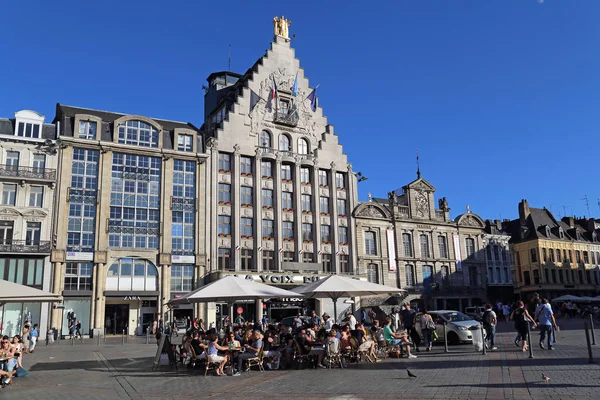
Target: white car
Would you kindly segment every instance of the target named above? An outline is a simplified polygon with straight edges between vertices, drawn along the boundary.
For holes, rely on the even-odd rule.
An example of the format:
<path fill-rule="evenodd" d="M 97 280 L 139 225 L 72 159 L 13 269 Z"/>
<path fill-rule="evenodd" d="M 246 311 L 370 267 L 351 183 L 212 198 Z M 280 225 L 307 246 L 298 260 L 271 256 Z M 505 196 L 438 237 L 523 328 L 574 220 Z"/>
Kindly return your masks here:
<path fill-rule="evenodd" d="M 446 324 L 446 331 L 449 344 L 472 343 L 473 339 L 472 330 L 480 330 L 480 323 L 472 318 L 458 311 L 450 310 L 438 310 L 429 312 L 436 324 L 436 332 L 438 336 L 438 341 L 444 342 L 444 330 L 443 325 Z M 416 329 L 422 338 L 421 328 L 420 324 L 416 323 Z M 420 321 L 420 314 L 419 312 L 415 318 L 415 322 Z"/>

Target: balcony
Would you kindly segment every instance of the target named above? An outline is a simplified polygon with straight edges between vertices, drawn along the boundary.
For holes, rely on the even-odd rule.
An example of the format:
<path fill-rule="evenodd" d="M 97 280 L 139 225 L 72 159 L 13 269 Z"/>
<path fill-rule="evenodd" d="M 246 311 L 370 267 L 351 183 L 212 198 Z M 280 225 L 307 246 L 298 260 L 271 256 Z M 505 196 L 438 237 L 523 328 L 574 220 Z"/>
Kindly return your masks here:
<path fill-rule="evenodd" d="M 29 180 L 33 179 L 38 180 L 55 181 L 57 177 L 56 169 L 45 168 L 31 167 L 25 167 L 21 166 L 0 164 L 0 176 L 3 177 L 14 178 L 18 180 Z"/>
<path fill-rule="evenodd" d="M 298 112 L 291 110 L 288 113 L 288 110 L 275 110 L 273 122 L 289 126 L 293 126 L 293 127 L 297 126 L 299 119 Z"/>
<path fill-rule="evenodd" d="M 99 191 L 94 189 L 85 189 L 69 187 L 67 190 L 67 201 L 78 204 L 97 204 Z"/>
<path fill-rule="evenodd" d="M 173 196 L 171 196 L 171 210 L 178 211 L 189 211 L 196 212 L 196 198 L 188 198 Z"/>
<path fill-rule="evenodd" d="M 36 254 L 51 253 L 51 241 L 41 241 L 19 240 L 13 240 L 11 241 L 5 241 L 0 244 L 0 253 L 8 253 L 31 254 Z"/>

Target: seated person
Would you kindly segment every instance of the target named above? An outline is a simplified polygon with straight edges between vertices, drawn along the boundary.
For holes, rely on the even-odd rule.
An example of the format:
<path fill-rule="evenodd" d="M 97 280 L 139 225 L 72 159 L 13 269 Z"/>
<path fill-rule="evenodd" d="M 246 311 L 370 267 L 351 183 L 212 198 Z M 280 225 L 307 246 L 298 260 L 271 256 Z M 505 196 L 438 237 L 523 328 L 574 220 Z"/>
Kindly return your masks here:
<path fill-rule="evenodd" d="M 286 365 L 289 368 L 291 365 L 294 350 L 293 345 L 294 336 L 291 332 L 291 327 L 287 327 L 282 325 L 281 329 L 280 340 L 280 344 L 277 351 L 285 355 Z"/>
<path fill-rule="evenodd" d="M 279 369 L 281 354 L 277 349 L 275 337 L 277 336 L 271 331 L 267 331 L 263 340 L 263 357 L 267 358 L 271 358 L 272 362 L 268 364 L 271 369 Z"/>
<path fill-rule="evenodd" d="M 221 356 L 217 354 L 219 350 L 224 351 L 229 350 L 225 347 L 223 347 L 218 344 L 218 336 L 214 334 L 209 336 L 209 343 L 207 349 L 207 353 L 208 361 L 219 364 L 216 370 L 216 373 L 218 376 L 225 375 L 223 369 L 225 365 L 229 359 L 228 355 Z"/>
<path fill-rule="evenodd" d="M 296 341 L 298 345 L 300 351 L 302 355 L 312 356 L 316 356 L 317 360 L 317 366 L 324 368 L 323 362 L 325 353 L 325 349 L 320 346 L 314 346 L 308 338 L 307 336 L 306 329 L 301 328 L 298 333 L 296 337 Z"/>
<path fill-rule="evenodd" d="M 234 374 L 234 376 L 239 376 L 243 365 L 244 360 L 256 357 L 262 347 L 262 336 L 259 330 L 252 331 L 251 339 L 249 344 L 244 344 L 243 346 L 246 350 L 245 352 L 238 355 L 237 364 L 237 370 Z"/>
<path fill-rule="evenodd" d="M 200 359 L 205 350 L 208 346 L 206 344 L 202 343 L 200 339 L 200 335 L 198 331 L 194 331 L 192 340 L 190 342 L 190 346 L 194 351 L 197 358 Z"/>
<path fill-rule="evenodd" d="M 384 337 L 387 344 L 394 347 L 401 346 L 405 346 L 407 352 L 408 358 L 413 359 L 418 357 L 411 354 L 408 335 L 406 331 L 404 331 L 397 333 L 392 332 L 391 325 L 391 318 L 387 317 L 385 321 L 384 333 Z"/>
<path fill-rule="evenodd" d="M 236 340 L 241 343 L 243 339 L 243 330 L 241 326 L 239 326 L 235 328 L 234 329 L 235 340 Z"/>
<path fill-rule="evenodd" d="M 239 351 L 242 347 L 239 341 L 235 338 L 235 334 L 233 332 L 229 332 L 225 337 L 223 341 L 223 346 L 231 350 Z"/>
<path fill-rule="evenodd" d="M 11 345 L 8 336 L 4 336 L 1 341 L 0 354 L 0 358 L 7 360 L 5 363 L 5 370 L 1 370 L 0 375 L 3 379 L 2 384 L 9 384 L 16 371 L 15 367 L 16 367 L 19 359 L 15 358 L 14 349 Z"/>

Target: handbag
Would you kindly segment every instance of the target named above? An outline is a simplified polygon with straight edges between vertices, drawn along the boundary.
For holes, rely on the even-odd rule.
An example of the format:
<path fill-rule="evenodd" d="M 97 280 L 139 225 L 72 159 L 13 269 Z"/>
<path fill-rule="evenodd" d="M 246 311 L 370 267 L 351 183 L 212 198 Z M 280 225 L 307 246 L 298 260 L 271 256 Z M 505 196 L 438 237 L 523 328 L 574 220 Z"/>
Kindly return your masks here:
<path fill-rule="evenodd" d="M 432 319 L 431 317 L 425 317 L 424 320 L 424 325 L 423 327 L 424 329 L 428 329 L 435 330 L 435 324 Z M 422 318 L 423 320 L 423 317 Z"/>
<path fill-rule="evenodd" d="M 23 377 L 28 375 L 28 373 L 25 369 L 20 366 L 17 367 L 17 372 L 16 376 L 19 377 Z"/>

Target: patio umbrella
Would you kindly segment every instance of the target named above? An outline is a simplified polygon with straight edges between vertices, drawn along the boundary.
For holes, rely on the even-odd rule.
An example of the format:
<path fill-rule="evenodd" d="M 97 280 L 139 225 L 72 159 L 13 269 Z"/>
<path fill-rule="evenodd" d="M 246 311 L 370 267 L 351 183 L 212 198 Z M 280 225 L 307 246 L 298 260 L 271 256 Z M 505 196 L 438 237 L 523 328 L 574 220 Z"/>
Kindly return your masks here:
<path fill-rule="evenodd" d="M 337 302 L 339 298 L 346 297 L 355 297 L 398 293 L 404 290 L 398 288 L 381 285 L 357 279 L 338 275 L 332 275 L 323 279 L 294 288 L 292 291 L 303 295 L 308 298 L 329 298 L 333 300 L 335 318 L 337 318 Z"/>
<path fill-rule="evenodd" d="M 227 303 L 230 308 L 231 313 L 230 315 L 233 323 L 233 303 L 237 300 L 254 300 L 268 298 L 275 298 L 298 297 L 297 293 L 261 283 L 256 282 L 232 275 L 228 275 L 216 281 L 203 286 L 177 299 L 170 301 L 169 304 L 201 303 L 208 302 L 220 302 Z"/>
<path fill-rule="evenodd" d="M 560 302 L 575 301 L 579 301 L 583 300 L 579 297 L 572 295 L 565 295 L 553 299 L 550 301 L 555 302 Z"/>
<path fill-rule="evenodd" d="M 56 294 L 26 286 L 4 280 L 0 280 L 0 306 L 9 303 L 32 302 L 58 302 L 62 301 L 62 296 Z"/>

